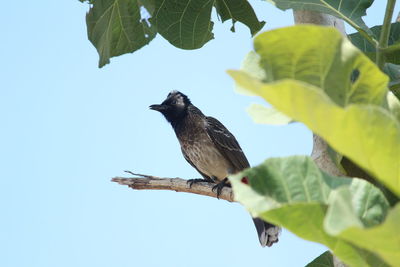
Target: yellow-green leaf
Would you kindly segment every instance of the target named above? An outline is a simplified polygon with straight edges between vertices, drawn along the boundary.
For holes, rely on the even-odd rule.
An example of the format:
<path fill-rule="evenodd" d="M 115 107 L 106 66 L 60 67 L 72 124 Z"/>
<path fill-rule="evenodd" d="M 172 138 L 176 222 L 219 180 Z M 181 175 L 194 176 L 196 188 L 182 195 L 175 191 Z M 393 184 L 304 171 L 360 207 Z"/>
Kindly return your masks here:
<path fill-rule="evenodd" d="M 259 55 L 260 66 L 265 72 L 265 81 L 272 82 L 287 79 L 294 79 L 311 84 L 326 92 L 335 103 L 341 106 L 345 106 L 352 103 L 372 103 L 378 105 L 383 105 L 387 91 L 388 77 L 365 55 L 353 45 L 334 28 L 311 25 L 299 25 L 274 30 L 263 33 L 256 37 L 254 43 L 255 52 Z"/>
<path fill-rule="evenodd" d="M 240 71 L 230 71 L 231 76 L 242 86 L 262 97 L 280 111 L 297 121 L 303 122 L 314 132 L 324 138 L 335 150 L 344 155 L 366 170 L 398 195 L 400 195 L 400 125 L 396 118 L 386 110 L 376 105 L 367 105 L 353 104 L 343 108 L 335 104 L 324 92 L 312 85 L 294 80 L 284 80 L 279 82 L 267 84 L 261 82 Z"/>
<path fill-rule="evenodd" d="M 263 105 L 257 104 L 252 104 L 247 110 L 247 111 L 252 118 L 255 123 L 263 124 L 276 125 L 285 125 L 293 121 L 292 120 L 292 119 L 272 107 L 267 107 Z"/>

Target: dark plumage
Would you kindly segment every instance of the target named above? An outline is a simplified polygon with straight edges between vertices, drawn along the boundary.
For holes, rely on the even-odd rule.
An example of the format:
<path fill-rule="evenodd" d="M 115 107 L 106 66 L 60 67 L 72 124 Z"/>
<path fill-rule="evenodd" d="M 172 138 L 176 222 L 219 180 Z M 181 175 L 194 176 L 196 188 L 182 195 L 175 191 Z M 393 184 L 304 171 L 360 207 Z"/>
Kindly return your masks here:
<path fill-rule="evenodd" d="M 200 182 L 204 181 L 217 183 L 214 187 L 217 191 L 218 196 L 224 186 L 228 185 L 227 176 L 241 171 L 246 168 L 250 167 L 249 163 L 235 137 L 228 131 L 224 125 L 215 118 L 206 116 L 196 107 L 192 104 L 189 98 L 185 95 L 177 91 L 172 91 L 160 105 L 150 105 L 151 109 L 161 112 L 172 126 L 180 143 L 182 152 L 186 160 L 202 175 L 204 179 L 197 179 L 187 180 L 190 185 L 196 182 Z M 270 246 L 278 241 L 278 236 L 280 232 L 280 228 L 274 225 L 268 223 L 258 218 L 253 218 L 258 233 L 260 242 L 262 246 Z"/>

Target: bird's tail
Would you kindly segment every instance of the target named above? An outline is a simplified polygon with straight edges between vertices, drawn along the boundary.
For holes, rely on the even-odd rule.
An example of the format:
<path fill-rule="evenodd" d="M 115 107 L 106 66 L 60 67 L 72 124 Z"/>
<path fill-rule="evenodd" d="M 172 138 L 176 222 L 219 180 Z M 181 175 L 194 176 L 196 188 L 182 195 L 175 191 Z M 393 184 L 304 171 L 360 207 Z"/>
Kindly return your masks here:
<path fill-rule="evenodd" d="M 265 221 L 259 218 L 253 218 L 254 223 L 257 230 L 258 235 L 260 243 L 262 247 L 268 246 L 269 247 L 278 242 L 278 238 L 281 231 L 281 228 Z"/>

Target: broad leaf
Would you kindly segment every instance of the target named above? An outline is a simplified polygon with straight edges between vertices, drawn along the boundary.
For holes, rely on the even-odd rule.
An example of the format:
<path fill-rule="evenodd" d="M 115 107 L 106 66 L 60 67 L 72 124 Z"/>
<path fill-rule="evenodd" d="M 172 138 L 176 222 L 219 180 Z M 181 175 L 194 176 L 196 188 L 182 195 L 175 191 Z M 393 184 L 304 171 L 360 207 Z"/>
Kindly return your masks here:
<path fill-rule="evenodd" d="M 363 31 L 370 34 L 372 33 L 362 19 L 362 17 L 366 15 L 366 11 L 372 4 L 374 0 L 266 0 L 272 3 L 277 7 L 283 10 L 289 9 L 300 10 L 308 10 L 315 11 L 335 16 L 344 20 L 354 27 L 359 31 Z"/>
<path fill-rule="evenodd" d="M 86 17 L 88 34 L 88 38 L 96 48 L 100 57 L 99 68 L 110 62 L 109 59 L 112 57 L 121 55 L 127 53 L 134 52 L 150 42 L 155 37 L 156 32 L 154 27 L 148 23 L 146 19 L 141 18 L 140 9 L 142 6 L 141 1 L 135 0 L 95 0 Z"/>
<path fill-rule="evenodd" d="M 153 14 L 155 9 L 155 1 L 157 0 L 136 0 L 143 5 L 145 9 L 149 12 L 149 15 Z"/>
<path fill-rule="evenodd" d="M 330 251 L 327 251 L 325 252 L 313 260 L 313 261 L 306 265 L 306 267 L 334 267 L 333 255 L 332 254 Z"/>
<path fill-rule="evenodd" d="M 198 0 L 194 1 L 188 0 L 156 0 L 156 9 L 151 20 L 157 27 L 159 33 L 172 44 L 177 47 L 185 49 L 196 49 L 201 47 L 211 39 L 213 38 L 212 28 L 214 23 L 211 20 L 211 11 L 214 3 L 223 21 L 231 18 L 233 22 L 240 21 L 249 27 L 253 35 L 259 31 L 265 23 L 258 20 L 250 4 L 245 0 Z"/>
<path fill-rule="evenodd" d="M 356 48 L 334 28 L 306 25 L 298 25 L 262 33 L 255 38 L 254 45 L 256 51 L 260 58 L 260 65 L 266 73 L 264 80 L 271 82 L 289 78 L 306 82 L 324 90 L 337 105 L 344 106 L 353 103 L 372 103 L 381 106 L 386 96 L 388 79 L 373 62 L 368 59 L 363 53 Z M 353 77 L 356 72 L 358 77 Z"/>
<path fill-rule="evenodd" d="M 390 64 L 392 63 L 385 63 L 383 71 L 389 76 L 390 80 L 389 85 L 390 90 L 394 93 L 397 98 L 400 99 L 400 65 Z"/>
<path fill-rule="evenodd" d="M 400 102 L 399 98 L 396 97 L 393 93 L 389 92 L 387 96 L 387 100 L 389 109 L 391 112 L 397 119 L 400 123 Z"/>
<path fill-rule="evenodd" d="M 272 107 L 266 107 L 262 105 L 257 104 L 253 104 L 246 110 L 252 118 L 255 123 L 275 125 L 284 125 L 289 123 L 293 120 L 274 108 Z M 241 65 L 240 69 L 245 72 L 249 75 L 259 80 L 266 80 L 266 74 L 264 70 L 259 66 L 260 60 L 260 56 L 253 51 L 250 51 L 246 56 Z M 235 91 L 242 94 L 249 95 L 249 91 L 245 88 L 241 88 L 238 84 L 235 85 Z"/>
<path fill-rule="evenodd" d="M 284 125 L 289 124 L 293 120 L 274 108 L 272 107 L 267 107 L 263 105 L 257 104 L 252 104 L 247 110 L 247 111 L 252 118 L 255 123 L 263 124 L 276 125 Z"/>
<path fill-rule="evenodd" d="M 232 25 L 231 29 L 234 33 L 235 29 L 234 25 L 236 21 L 238 21 L 246 25 L 250 30 L 252 35 L 255 35 L 265 24 L 265 22 L 259 22 L 251 6 L 247 0 L 215 0 L 215 4 L 217 11 L 223 22 L 230 19 L 232 20 Z"/>
<path fill-rule="evenodd" d="M 266 80 L 266 74 L 264 70 L 259 65 L 260 59 L 259 55 L 254 52 L 255 51 L 250 51 L 245 57 L 245 58 L 242 63 L 240 69 L 241 70 L 245 72 L 252 77 L 258 80 L 262 80 L 262 81 Z M 243 88 L 239 85 L 235 83 L 235 91 L 238 93 L 246 95 L 253 95 L 250 91 L 245 88 Z"/>
<path fill-rule="evenodd" d="M 391 210 L 387 216 L 382 216 L 382 213 L 386 213 L 387 203 L 380 195 L 375 194 L 374 189 L 370 187 L 366 189 L 361 186 L 357 189 L 362 190 L 364 194 L 354 194 L 354 190 L 347 188 L 341 188 L 331 194 L 331 203 L 325 221 L 325 228 L 328 233 L 339 237 L 359 247 L 373 252 L 377 254 L 384 260 L 392 266 L 400 266 L 400 205 L 399 204 Z M 368 208 L 364 207 L 370 202 L 378 203 Z M 384 217 L 386 217 L 385 222 L 381 223 Z M 340 218 L 346 218 L 346 220 L 338 219 Z"/>
<path fill-rule="evenodd" d="M 87 3 L 91 6 L 86 18 L 88 34 L 88 38 L 96 48 L 100 56 L 99 65 L 101 67 L 108 63 L 111 57 L 133 52 L 139 49 L 150 42 L 158 32 L 174 46 L 185 49 L 194 49 L 199 48 L 213 38 L 211 15 L 212 9 L 215 5 L 218 14 L 222 21 L 232 20 L 232 31 L 236 30 L 233 25 L 238 21 L 246 25 L 254 36 L 266 23 L 259 21 L 253 9 L 247 0 L 198 0 L 194 1 L 188 0 L 79 0 Z"/>
<path fill-rule="evenodd" d="M 211 12 L 213 5 L 213 1 L 209 0 L 196 0 L 198 1 L 182 0 L 175 1 L 169 0 L 156 0 L 156 9 L 151 21 L 153 23 L 157 26 L 158 33 L 159 33 L 172 44 L 177 47 L 185 49 L 194 49 L 202 47 L 206 43 L 213 38 L 212 27 L 213 29 L 213 23 L 211 20 Z"/>
<path fill-rule="evenodd" d="M 237 83 L 263 98 L 276 108 L 290 117 L 305 124 L 315 133 L 323 137 L 333 149 L 349 158 L 372 175 L 398 195 L 400 195 L 400 124 L 393 115 L 383 108 L 373 105 L 365 105 L 353 104 L 343 108 L 337 105 L 319 88 L 299 81 L 289 80 L 267 84 L 260 82 L 240 71 L 231 71 L 230 73 Z"/>
<path fill-rule="evenodd" d="M 329 234 L 324 230 L 324 220 L 331 203 L 332 195 L 341 188 L 345 188 L 351 191 L 357 201 L 369 196 L 370 201 L 359 207 L 355 205 L 354 212 L 350 218 L 356 217 L 377 224 L 384 219 L 388 206 L 383 195 L 379 190 L 364 180 L 331 176 L 321 171 L 315 164 L 311 158 L 303 156 L 285 158 L 272 158 L 267 160 L 262 164 L 230 177 L 236 200 L 243 204 L 253 215 L 282 226 L 305 239 L 321 243 L 328 247 L 343 261 L 352 266 L 379 266 L 384 262 L 371 252 L 356 246 L 347 241 Z M 347 222 L 348 218 L 339 214 L 333 214 L 333 218 Z M 248 177 L 249 185 L 245 184 L 241 181 L 243 176 Z M 381 212 L 371 212 L 379 209 Z"/>
<path fill-rule="evenodd" d="M 375 61 L 376 55 L 376 48 L 361 35 L 361 34 L 357 32 L 349 35 L 348 36 L 352 43 L 367 55 L 371 58 L 371 60 Z M 400 40 L 400 22 L 396 22 L 391 24 L 388 45 L 397 44 Z M 387 54 L 385 57 L 388 63 L 389 62 L 396 64 L 400 64 L 400 50 L 398 50 Z M 376 36 L 380 36 L 382 26 L 375 26 L 370 29 Z"/>

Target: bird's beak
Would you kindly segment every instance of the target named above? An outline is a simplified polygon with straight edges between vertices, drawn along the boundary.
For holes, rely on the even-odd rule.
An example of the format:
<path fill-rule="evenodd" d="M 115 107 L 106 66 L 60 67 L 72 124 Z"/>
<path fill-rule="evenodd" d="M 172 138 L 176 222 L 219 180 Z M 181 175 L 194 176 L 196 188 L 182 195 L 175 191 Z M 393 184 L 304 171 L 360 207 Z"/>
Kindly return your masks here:
<path fill-rule="evenodd" d="M 161 105 L 155 104 L 148 107 L 153 110 L 155 110 L 161 112 L 166 110 L 168 106 L 166 105 Z"/>

